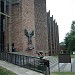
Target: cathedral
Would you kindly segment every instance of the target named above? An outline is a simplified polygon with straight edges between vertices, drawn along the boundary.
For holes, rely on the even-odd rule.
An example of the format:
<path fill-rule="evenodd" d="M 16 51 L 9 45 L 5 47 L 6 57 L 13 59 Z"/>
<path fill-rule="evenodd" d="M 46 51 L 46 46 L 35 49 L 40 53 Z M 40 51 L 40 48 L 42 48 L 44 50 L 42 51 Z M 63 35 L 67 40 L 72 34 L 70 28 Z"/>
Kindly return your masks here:
<path fill-rule="evenodd" d="M 50 11 L 48 12 L 46 12 L 46 0 L 0 0 L 0 52 L 21 52 L 25 54 L 26 55 L 37 56 L 41 51 L 43 54 L 44 55 L 54 55 L 59 53 L 59 32 L 57 22 L 53 19 L 53 15 L 51 18 L 50 15 Z"/>

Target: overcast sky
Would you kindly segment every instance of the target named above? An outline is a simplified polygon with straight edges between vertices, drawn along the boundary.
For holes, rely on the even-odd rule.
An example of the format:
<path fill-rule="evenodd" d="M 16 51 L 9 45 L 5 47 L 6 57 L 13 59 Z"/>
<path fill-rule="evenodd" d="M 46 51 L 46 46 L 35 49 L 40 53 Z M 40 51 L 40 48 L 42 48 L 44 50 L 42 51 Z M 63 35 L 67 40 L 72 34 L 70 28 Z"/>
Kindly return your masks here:
<path fill-rule="evenodd" d="M 53 14 L 54 18 L 55 20 L 56 18 L 56 21 L 59 27 L 59 42 L 63 41 L 66 34 L 66 33 L 70 31 L 71 24 L 74 19 L 75 21 L 75 0 L 46 0 L 47 11 L 50 10 L 50 15 L 52 16 Z"/>

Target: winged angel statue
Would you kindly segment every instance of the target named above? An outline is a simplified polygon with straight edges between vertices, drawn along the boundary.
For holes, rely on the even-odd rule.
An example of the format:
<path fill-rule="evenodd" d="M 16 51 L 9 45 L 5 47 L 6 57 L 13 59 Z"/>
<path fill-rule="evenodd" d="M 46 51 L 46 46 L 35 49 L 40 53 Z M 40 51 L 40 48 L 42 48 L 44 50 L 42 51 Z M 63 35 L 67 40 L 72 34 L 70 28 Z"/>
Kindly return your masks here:
<path fill-rule="evenodd" d="M 32 50 L 34 48 L 32 44 L 32 36 L 34 35 L 34 31 L 33 31 L 29 33 L 26 28 L 25 30 L 24 28 L 24 33 L 28 38 L 28 46 L 29 44 L 28 49 Z"/>

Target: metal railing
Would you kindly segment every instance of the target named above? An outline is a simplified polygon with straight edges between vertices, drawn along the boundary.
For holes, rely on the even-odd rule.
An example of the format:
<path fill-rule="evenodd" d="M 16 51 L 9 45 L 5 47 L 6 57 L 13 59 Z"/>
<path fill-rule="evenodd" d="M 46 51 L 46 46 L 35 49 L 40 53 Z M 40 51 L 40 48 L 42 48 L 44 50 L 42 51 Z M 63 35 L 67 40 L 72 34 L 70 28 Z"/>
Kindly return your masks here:
<path fill-rule="evenodd" d="M 0 60 L 3 60 L 11 63 L 16 65 L 30 69 L 32 69 L 32 70 L 40 72 L 45 74 L 46 73 L 46 69 L 47 67 L 48 66 L 44 65 L 44 60 L 39 58 L 27 56 L 23 55 L 10 53 L 6 53 L 2 52 L 1 54 L 0 52 Z"/>

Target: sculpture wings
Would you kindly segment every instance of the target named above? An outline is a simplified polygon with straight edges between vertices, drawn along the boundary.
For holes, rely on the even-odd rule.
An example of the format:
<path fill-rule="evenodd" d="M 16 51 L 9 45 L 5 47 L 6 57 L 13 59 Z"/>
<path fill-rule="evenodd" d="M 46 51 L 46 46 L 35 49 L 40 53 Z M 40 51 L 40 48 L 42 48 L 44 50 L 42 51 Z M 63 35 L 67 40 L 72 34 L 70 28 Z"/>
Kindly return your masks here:
<path fill-rule="evenodd" d="M 27 37 L 29 37 L 27 29 L 24 29 L 24 32 Z"/>
<path fill-rule="evenodd" d="M 27 37 L 29 37 L 29 33 L 28 33 L 27 29 L 24 29 L 24 32 Z M 30 34 L 30 38 L 31 37 L 34 35 L 34 31 L 33 30 Z"/>
<path fill-rule="evenodd" d="M 34 34 L 34 31 L 31 32 L 31 38 Z"/>

